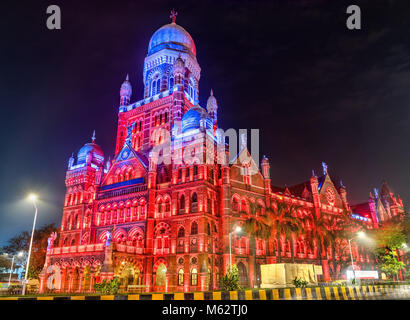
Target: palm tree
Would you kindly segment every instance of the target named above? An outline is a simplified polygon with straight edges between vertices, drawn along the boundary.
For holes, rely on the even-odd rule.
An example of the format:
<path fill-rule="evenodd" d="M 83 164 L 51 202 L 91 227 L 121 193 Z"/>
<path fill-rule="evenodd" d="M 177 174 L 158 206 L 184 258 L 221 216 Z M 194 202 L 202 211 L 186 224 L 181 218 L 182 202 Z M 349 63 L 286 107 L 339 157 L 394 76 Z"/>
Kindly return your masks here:
<path fill-rule="evenodd" d="M 294 238 L 302 232 L 302 224 L 300 220 L 295 213 L 300 207 L 293 205 L 289 205 L 285 203 L 278 203 L 276 208 L 272 210 L 266 210 L 270 213 L 267 216 L 267 224 L 270 228 L 271 233 L 275 236 L 278 246 L 278 260 L 279 264 L 282 260 L 281 255 L 281 249 L 280 240 L 283 234 L 285 241 L 291 241 L 291 255 L 292 263 L 294 263 Z"/>
<path fill-rule="evenodd" d="M 318 264 L 321 265 L 322 261 L 321 261 L 323 249 L 327 247 L 333 240 L 333 234 L 329 231 L 328 226 L 327 215 L 322 212 L 319 218 L 313 210 L 312 213 L 308 219 L 309 219 L 311 223 L 311 227 L 308 233 L 308 237 L 310 238 L 309 244 L 313 253 L 314 243 L 318 244 L 317 245 L 317 254 Z"/>
<path fill-rule="evenodd" d="M 268 240 L 270 235 L 270 231 L 269 227 L 266 222 L 266 220 L 262 217 L 258 217 L 256 214 L 258 208 L 258 204 L 250 202 L 250 213 L 241 212 L 248 215 L 242 226 L 244 232 L 249 235 L 249 248 L 250 252 L 251 260 L 253 264 L 254 282 L 256 285 L 257 274 L 256 251 L 256 238 Z"/>

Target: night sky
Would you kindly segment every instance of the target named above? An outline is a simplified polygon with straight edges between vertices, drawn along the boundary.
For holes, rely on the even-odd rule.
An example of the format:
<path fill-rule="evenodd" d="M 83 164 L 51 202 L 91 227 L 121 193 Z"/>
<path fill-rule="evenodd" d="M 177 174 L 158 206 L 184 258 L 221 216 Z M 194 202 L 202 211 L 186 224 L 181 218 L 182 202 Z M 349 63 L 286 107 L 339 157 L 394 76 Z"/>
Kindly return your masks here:
<path fill-rule="evenodd" d="M 200 85 L 200 105 L 205 106 L 211 87 L 219 103 L 218 123 L 223 128 L 260 128 L 261 154 L 270 157 L 272 184 L 280 186 L 297 184 L 310 178 L 312 169 L 321 174 L 321 160 L 328 163 L 330 176 L 342 178 L 351 204 L 366 201 L 370 191 L 386 179 L 393 191 L 399 193 L 406 203 L 410 204 L 410 151 L 408 144 L 410 133 L 410 2 L 406 0 L 328 1 L 192 1 L 184 3 L 175 1 L 37 1 L 2 2 L 0 25 L 1 44 L 0 57 L 1 149 L 0 178 L 0 245 L 16 233 L 32 228 L 33 208 L 24 198 L 32 190 L 40 195 L 38 225 L 60 221 L 65 190 L 64 180 L 69 156 L 90 141 L 93 129 L 106 156 L 113 154 L 114 149 L 120 86 L 128 72 L 133 86 L 132 102 L 142 99 L 142 68 L 150 38 L 157 29 L 170 21 L 169 12 L 173 7 L 179 13 L 176 21 L 190 33 L 197 47 L 197 58 L 202 69 Z M 362 31 L 351 31 L 346 28 L 346 7 L 351 4 L 359 4 L 362 11 Z M 46 28 L 46 7 L 52 4 L 60 5 L 62 13 L 62 30 L 51 31 Z"/>

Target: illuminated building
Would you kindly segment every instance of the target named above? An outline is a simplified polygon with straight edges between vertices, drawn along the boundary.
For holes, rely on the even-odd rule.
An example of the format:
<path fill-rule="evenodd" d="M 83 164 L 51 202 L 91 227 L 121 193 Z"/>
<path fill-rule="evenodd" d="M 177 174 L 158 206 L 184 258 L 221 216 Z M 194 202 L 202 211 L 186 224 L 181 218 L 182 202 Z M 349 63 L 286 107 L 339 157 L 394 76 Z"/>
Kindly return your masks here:
<path fill-rule="evenodd" d="M 249 163 L 218 164 L 216 160 L 211 163 L 178 164 L 179 151 L 195 153 L 196 146 L 204 155 L 211 151 L 205 146 L 214 145 L 217 123 L 218 103 L 212 92 L 207 101 L 206 109 L 199 106 L 199 84 L 201 69 L 197 61 L 195 43 L 187 31 L 177 24 L 173 15 L 173 21 L 157 30 L 151 38 L 143 70 L 144 98 L 136 102 L 131 102 L 132 88 L 128 75 L 121 87 L 115 154 L 112 160 L 107 161 L 93 134 L 91 142 L 84 145 L 75 156 L 70 157 L 65 182 L 67 188 L 58 240 L 55 245 L 48 248 L 45 267 L 41 275 L 40 291 L 46 290 L 49 266 L 54 266 L 61 271 L 61 277 L 55 285 L 61 292 L 82 292 L 93 291 L 93 283 L 118 276 L 124 289 L 131 285 L 146 291 L 193 291 L 218 289 L 220 277 L 226 272 L 229 262 L 229 234 L 235 226 L 240 226 L 250 212 L 251 203 L 256 204 L 256 215 L 264 215 L 267 209 L 282 201 L 299 206 L 297 213 L 301 218 L 314 214 L 318 216 L 324 212 L 337 215 L 350 208 L 345 187 L 335 185 L 327 171 L 327 166 L 323 163 L 323 176 L 317 177 L 314 173 L 308 181 L 292 187 L 279 188 L 271 185 L 269 160 L 263 156 L 260 171 L 250 175 Z M 292 244 L 288 241 L 255 239 L 256 264 L 278 263 L 278 245 L 281 246 L 281 260 L 289 262 L 293 251 L 296 262 L 317 263 L 317 250 L 308 245 L 309 239 L 302 234 Z M 232 234 L 233 262 L 238 266 L 242 286 L 252 286 L 259 281 L 253 277 L 254 264 L 250 256 L 249 239 L 246 234 Z M 171 164 L 158 162 L 160 156 L 154 147 L 168 142 L 167 135 L 171 136 Z M 330 252 L 322 252 L 323 280 L 329 280 L 332 266 L 328 262 L 331 257 Z M 239 153 L 249 153 L 245 147 Z M 369 262 L 365 256 L 363 262 Z M 315 226 L 309 225 L 306 230 Z"/>

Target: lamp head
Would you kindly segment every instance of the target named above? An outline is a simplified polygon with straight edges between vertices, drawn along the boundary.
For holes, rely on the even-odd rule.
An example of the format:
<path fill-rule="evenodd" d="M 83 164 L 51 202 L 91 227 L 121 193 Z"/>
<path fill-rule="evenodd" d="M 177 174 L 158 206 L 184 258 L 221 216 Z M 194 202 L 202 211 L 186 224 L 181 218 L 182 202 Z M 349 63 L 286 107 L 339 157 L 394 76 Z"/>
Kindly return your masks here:
<path fill-rule="evenodd" d="M 32 193 L 32 194 L 29 195 L 28 198 L 30 201 L 34 201 L 37 200 L 37 195 L 36 195 Z"/>
<path fill-rule="evenodd" d="M 238 225 L 235 229 L 235 232 L 241 232 L 242 230 L 243 229 L 239 226 Z"/>
<path fill-rule="evenodd" d="M 358 237 L 363 239 L 363 237 L 364 239 L 366 235 L 365 234 L 363 231 L 361 231 L 357 233 L 357 235 Z"/>

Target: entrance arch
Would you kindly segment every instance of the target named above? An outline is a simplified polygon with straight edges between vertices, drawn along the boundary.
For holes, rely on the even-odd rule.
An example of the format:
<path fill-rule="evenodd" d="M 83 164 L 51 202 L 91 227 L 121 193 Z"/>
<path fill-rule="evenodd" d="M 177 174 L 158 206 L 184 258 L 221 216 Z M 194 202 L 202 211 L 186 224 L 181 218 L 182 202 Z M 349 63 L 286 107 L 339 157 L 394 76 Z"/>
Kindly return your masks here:
<path fill-rule="evenodd" d="M 248 275 L 247 270 L 245 266 L 242 262 L 240 262 L 237 264 L 239 279 L 239 285 L 243 287 L 247 287 L 248 285 Z"/>
<path fill-rule="evenodd" d="M 167 269 L 164 263 L 160 263 L 157 268 L 155 274 L 155 290 L 158 291 L 165 291 L 167 274 Z"/>
<path fill-rule="evenodd" d="M 118 271 L 118 275 L 120 282 L 121 290 L 122 288 L 125 292 L 127 290 L 129 285 L 141 285 L 142 283 L 142 277 L 140 268 L 139 268 L 133 264 L 128 261 L 123 261 Z"/>

